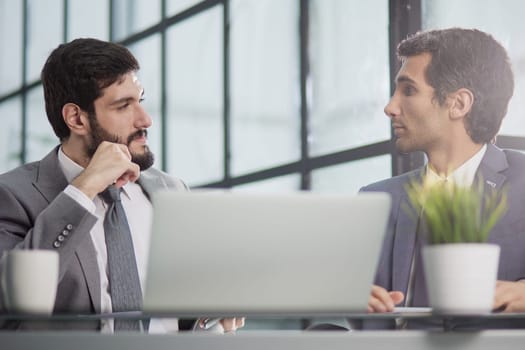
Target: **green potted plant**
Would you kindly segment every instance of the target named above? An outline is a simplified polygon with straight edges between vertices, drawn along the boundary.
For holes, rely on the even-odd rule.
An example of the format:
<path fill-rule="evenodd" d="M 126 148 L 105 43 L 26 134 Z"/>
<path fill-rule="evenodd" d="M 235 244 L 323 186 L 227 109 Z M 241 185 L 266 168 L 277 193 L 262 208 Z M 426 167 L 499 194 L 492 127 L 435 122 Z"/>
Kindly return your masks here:
<path fill-rule="evenodd" d="M 425 226 L 422 230 L 426 244 L 422 250 L 425 275 L 430 304 L 434 312 L 445 313 L 461 313 L 466 314 L 491 312 L 498 269 L 500 247 L 497 245 L 487 243 L 490 232 L 494 226 L 504 214 L 507 208 L 506 191 L 498 192 L 492 188 L 484 192 L 483 182 L 479 181 L 470 186 L 461 186 L 451 181 L 431 183 L 424 177 L 423 182 L 413 181 L 407 187 L 411 213 Z"/>

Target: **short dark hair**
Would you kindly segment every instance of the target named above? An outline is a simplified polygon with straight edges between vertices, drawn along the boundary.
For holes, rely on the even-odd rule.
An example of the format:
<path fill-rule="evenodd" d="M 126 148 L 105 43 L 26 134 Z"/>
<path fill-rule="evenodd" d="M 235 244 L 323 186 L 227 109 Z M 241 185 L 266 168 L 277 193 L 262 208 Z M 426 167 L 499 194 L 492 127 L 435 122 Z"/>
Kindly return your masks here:
<path fill-rule="evenodd" d="M 426 53 L 431 53 L 431 61 L 428 66 L 425 75 L 428 84 L 433 87 L 435 91 L 434 96 L 440 105 L 444 105 L 447 95 L 463 88 L 470 90 L 474 96 L 473 106 L 465 122 L 466 129 L 472 140 L 476 143 L 486 143 L 492 141 L 498 132 L 503 118 L 507 114 L 508 103 L 513 93 L 514 87 L 514 80 L 509 58 L 504 47 L 490 35 L 475 29 L 450 28 L 441 30 L 432 30 L 418 33 L 401 42 L 397 49 L 397 55 L 403 61 L 408 57 Z"/>
<path fill-rule="evenodd" d="M 62 118 L 62 109 L 65 104 L 70 103 L 76 104 L 90 115 L 94 115 L 94 101 L 102 95 L 104 89 L 120 79 L 126 74 L 138 70 L 140 65 L 128 49 L 121 45 L 109 42 L 88 38 L 82 38 L 60 45 L 51 53 L 46 62 L 41 73 L 47 117 L 56 135 L 61 141 L 69 137 L 70 131 Z"/>

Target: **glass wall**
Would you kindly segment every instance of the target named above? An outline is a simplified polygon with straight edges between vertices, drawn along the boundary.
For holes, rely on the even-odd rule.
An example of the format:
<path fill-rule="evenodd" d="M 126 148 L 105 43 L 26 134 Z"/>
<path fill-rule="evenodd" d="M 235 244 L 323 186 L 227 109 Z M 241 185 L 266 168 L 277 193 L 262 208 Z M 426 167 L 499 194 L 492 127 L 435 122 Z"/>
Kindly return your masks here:
<path fill-rule="evenodd" d="M 298 2 L 294 0 L 278 0 L 256 1 L 234 0 L 231 4 L 231 82 L 232 160 L 232 175 L 239 175 L 298 160 L 300 156 L 300 143 L 299 64 L 298 25 L 299 21 Z M 268 23 L 272 23 L 278 30 L 268 30 Z"/>
<path fill-rule="evenodd" d="M 15 97 L 0 104 L 0 119 L 2 122 L 2 128 L 0 128 L 0 173 L 2 173 L 13 168 L 21 164 L 21 149 L 22 145 L 21 138 L 21 126 L 20 119 L 22 103 L 20 97 Z"/>
<path fill-rule="evenodd" d="M 317 156 L 390 139 L 390 123 L 382 111 L 389 97 L 388 0 L 375 0 L 361 3 L 357 9 L 355 3 L 343 0 L 329 1 L 315 0 L 310 2 L 309 50 L 310 64 L 309 96 L 311 97 L 310 147 L 311 154 Z M 311 189 L 317 191 L 355 193 L 361 186 L 376 180 L 391 176 L 391 159 L 390 154 L 366 160 L 354 161 L 325 168 L 317 169 L 312 172 Z"/>
<path fill-rule="evenodd" d="M 390 138 L 390 125 L 382 110 L 389 97 L 390 82 L 389 77 L 388 24 L 388 0 L 375 0 L 359 3 L 358 10 L 355 2 L 344 0 L 325 1 L 321 0 L 310 1 L 310 52 L 311 92 L 311 155 L 325 154 L 385 140 Z"/>
<path fill-rule="evenodd" d="M 27 95 L 27 114 L 26 157 L 28 161 L 35 161 L 40 159 L 48 153 L 52 148 L 58 144 L 58 141 L 50 125 L 46 116 L 42 86 L 39 86 L 30 90 Z"/>
<path fill-rule="evenodd" d="M 168 171 L 182 177 L 191 185 L 221 180 L 223 176 L 224 149 L 223 98 L 223 39 L 222 8 L 217 6 L 207 11 L 195 16 L 170 28 L 167 33 L 167 65 L 166 69 L 167 83 L 167 130 L 166 151 L 168 155 Z"/>
<path fill-rule="evenodd" d="M 357 193 L 361 187 L 376 181 L 387 178 L 391 176 L 391 159 L 390 155 L 384 155 L 345 163 L 318 169 L 312 172 L 312 190 L 316 192 L 349 193 L 347 194 Z"/>
<path fill-rule="evenodd" d="M 68 41 L 71 40 L 82 37 L 90 37 L 105 40 L 109 40 L 109 0 L 92 0 L 88 1 L 82 0 L 69 0 L 68 2 L 67 35 Z"/>
<path fill-rule="evenodd" d="M 113 0 L 113 12 L 114 16 L 112 20 L 113 34 L 113 40 L 121 40 L 140 31 L 156 24 L 161 20 L 161 0 Z"/>
<path fill-rule="evenodd" d="M 50 52 L 63 41 L 64 30 L 63 9 L 64 0 L 48 0 L 44 1 L 38 0 L 27 0 L 27 20 L 26 24 L 27 36 L 26 51 L 27 49 L 27 71 L 26 82 L 31 82 L 40 78 L 40 72 Z"/>
<path fill-rule="evenodd" d="M 0 150 L 0 171 L 5 171 L 19 164 L 39 159 L 58 143 L 47 121 L 39 77 L 44 61 L 59 43 L 81 37 L 91 37 L 123 43 L 135 54 L 142 66 L 138 74 L 145 89 L 144 106 L 154 121 L 149 133 L 150 145 L 156 156 L 156 166 L 183 179 L 193 187 L 233 187 L 243 191 L 273 192 L 303 190 L 353 193 L 365 183 L 391 175 L 391 149 L 383 146 L 390 140 L 390 124 L 381 111 L 389 96 L 389 4 L 387 0 L 375 0 L 363 3 L 356 0 L 203 0 L 92 0 L 0 0 L 0 108 L 5 144 Z M 375 145 L 372 152 L 362 153 L 361 148 Z"/>
<path fill-rule="evenodd" d="M 185 10 L 186 10 L 192 6 L 197 4 L 201 1 L 197 0 L 166 0 L 167 10 L 167 12 L 168 16 L 175 15 Z"/>
<path fill-rule="evenodd" d="M 0 42 L 1 46 L 0 63 L 0 96 L 20 87 L 22 83 L 23 51 L 23 1 L 0 0 Z"/>
<path fill-rule="evenodd" d="M 81 37 L 93 37 L 121 42 L 129 47 L 141 63 L 140 77 L 146 92 L 145 107 L 154 120 L 150 133 L 150 144 L 156 155 L 158 167 L 183 178 L 193 187 L 203 186 L 295 190 L 336 191 L 352 193 L 365 184 L 391 175 L 393 150 L 388 143 L 391 137 L 389 122 L 382 109 L 389 99 L 391 48 L 398 44 L 389 42 L 396 24 L 412 21 L 427 29 L 453 26 L 476 27 L 491 33 L 508 49 L 516 77 L 516 89 L 501 134 L 525 137 L 523 114 L 525 101 L 525 44 L 520 38 L 525 29 L 520 16 L 525 6 L 521 0 L 507 0 L 504 7 L 496 0 L 433 1 L 421 0 L 422 11 L 405 18 L 402 12 L 388 13 L 396 6 L 396 1 L 318 0 L 92 0 L 0 0 L 0 108 L 5 144 L 0 150 L 0 169 L 4 171 L 24 162 L 38 159 L 58 142 L 47 122 L 39 79 L 41 68 L 50 51 L 63 41 Z"/>
<path fill-rule="evenodd" d="M 278 177 L 274 177 L 270 179 L 261 181 L 253 182 L 237 186 L 233 189 L 236 191 L 248 192 L 253 193 L 274 193 L 295 192 L 300 186 L 300 178 L 299 174 L 292 174 Z"/>

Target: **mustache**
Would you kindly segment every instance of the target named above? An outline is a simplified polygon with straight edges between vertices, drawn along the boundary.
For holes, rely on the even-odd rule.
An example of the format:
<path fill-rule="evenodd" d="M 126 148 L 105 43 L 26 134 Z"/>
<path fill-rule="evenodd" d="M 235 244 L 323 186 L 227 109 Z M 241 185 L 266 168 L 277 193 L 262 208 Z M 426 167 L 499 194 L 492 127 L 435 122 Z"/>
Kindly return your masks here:
<path fill-rule="evenodd" d="M 147 129 L 141 129 L 134 133 L 129 136 L 128 135 L 127 144 L 129 145 L 134 139 L 142 137 L 147 137 L 148 133 Z"/>

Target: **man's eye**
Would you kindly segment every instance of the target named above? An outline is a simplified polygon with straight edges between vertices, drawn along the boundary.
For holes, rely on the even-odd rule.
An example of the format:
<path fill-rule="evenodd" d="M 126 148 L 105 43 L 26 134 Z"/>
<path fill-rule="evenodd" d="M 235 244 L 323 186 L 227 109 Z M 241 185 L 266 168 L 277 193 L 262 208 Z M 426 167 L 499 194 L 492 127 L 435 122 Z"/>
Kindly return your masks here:
<path fill-rule="evenodd" d="M 403 92 L 405 96 L 413 96 L 416 91 L 417 90 L 413 87 L 409 85 L 408 85 L 403 88 Z"/>
<path fill-rule="evenodd" d="M 126 103 L 118 107 L 118 110 L 122 110 L 128 107 L 129 105 L 129 103 Z"/>
<path fill-rule="evenodd" d="M 139 99 L 139 103 L 142 103 L 145 99 L 146 98 L 142 97 Z"/>

